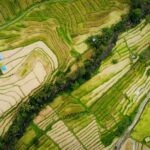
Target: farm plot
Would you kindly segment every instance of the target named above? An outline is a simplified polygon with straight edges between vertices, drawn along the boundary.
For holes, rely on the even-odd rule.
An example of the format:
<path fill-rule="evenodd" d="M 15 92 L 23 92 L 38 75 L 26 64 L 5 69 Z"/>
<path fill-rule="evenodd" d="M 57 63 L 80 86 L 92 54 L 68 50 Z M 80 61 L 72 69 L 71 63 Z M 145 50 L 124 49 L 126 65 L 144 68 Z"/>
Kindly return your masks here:
<path fill-rule="evenodd" d="M 49 106 L 47 106 L 46 109 L 45 109 L 42 111 L 40 113 L 34 120 L 34 123 L 37 124 L 38 127 L 42 130 L 46 130 L 50 125 L 56 123 L 54 122 L 58 121 L 59 118 L 54 110 Z"/>
<path fill-rule="evenodd" d="M 131 139 L 127 139 L 124 143 L 121 148 L 121 150 L 130 150 L 134 149 L 135 145 L 135 141 Z"/>
<path fill-rule="evenodd" d="M 60 62 L 63 63 L 63 57 L 65 55 L 64 60 L 68 60 L 70 57 L 70 52 L 73 48 L 80 53 L 82 53 L 87 50 L 87 46 L 84 42 L 87 37 L 100 32 L 101 28 L 108 27 L 117 22 L 121 19 L 121 15 L 128 13 L 129 4 L 128 6 L 128 0 L 122 0 L 124 1 L 116 0 L 118 1 L 110 0 L 109 1 L 103 0 L 96 0 L 92 1 L 84 0 L 76 0 L 78 1 L 64 2 L 58 2 L 53 3 L 50 1 L 45 2 L 34 8 L 29 12 L 22 18 L 17 22 L 10 26 L 0 32 L 0 34 L 3 38 L 0 41 L 0 50 L 13 48 L 16 47 L 20 47 L 20 45 L 27 45 L 25 44 L 30 43 L 37 41 L 37 39 L 41 39 L 55 52 Z M 62 58 L 59 59 L 60 55 L 62 55 Z M 66 61 L 65 66 L 68 62 Z"/>
<path fill-rule="evenodd" d="M 108 0 L 110 1 L 102 0 L 96 0 L 92 1 L 84 0 L 58 2 L 50 3 L 53 1 L 46 1 L 43 3 L 38 0 L 14 1 L 9 1 L 3 5 L 5 1 L 3 0 L 0 3 L 0 24 L 6 24 L 6 28 L 0 27 L 0 50 L 3 54 L 5 58 L 2 63 L 7 66 L 7 71 L 0 77 L 1 89 L 0 98 L 0 105 L 4 105 L 0 109 L 0 135 L 3 135 L 8 129 L 12 119 L 22 101 L 26 99 L 28 95 L 35 91 L 38 87 L 44 83 L 45 79 L 49 77 L 51 79 L 51 75 L 55 69 L 62 71 L 66 70 L 71 65 L 75 59 L 71 52 L 82 53 L 87 49 L 87 45 L 84 42 L 86 38 L 92 34 L 98 33 L 104 27 L 108 27 L 120 20 L 120 16 L 127 13 L 129 8 L 128 0 Z M 58 120 L 57 115 L 52 114 L 51 114 L 54 118 L 50 121 L 48 115 L 44 116 L 44 120 L 40 120 L 40 124 L 39 127 L 44 130 L 47 129 L 44 127 L 49 121 L 53 123 Z M 33 9 L 28 9 L 34 3 Z M 113 19 L 115 15 L 115 21 Z M 76 109 L 75 105 L 74 109 Z"/>
<path fill-rule="evenodd" d="M 33 91 L 41 85 L 42 85 L 48 76 L 49 78 L 58 67 L 58 63 L 57 58 L 55 55 L 43 42 L 39 41 L 30 45 L 12 50 L 2 52 L 4 59 L 0 62 L 7 67 L 7 71 L 3 71 L 3 75 L 0 76 L 0 108 L 0 119 L 1 117 L 0 126 L 0 135 L 2 135 L 7 130 L 8 126 L 5 125 L 9 123 L 7 120 L 11 120 L 8 118 L 11 116 L 10 113 L 13 114 L 16 110 L 16 108 L 20 103 L 23 100 Z"/>
<path fill-rule="evenodd" d="M 117 43 L 112 52 L 111 56 L 108 57 L 102 64 L 99 70 L 99 73 L 92 78 L 84 84 L 82 85 L 76 90 L 71 94 L 76 97 L 81 99 L 82 102 L 88 106 L 90 106 L 95 102 L 97 98 L 102 96 L 110 87 L 125 75 L 131 68 L 132 64 L 133 64 L 137 61 L 138 57 L 138 56 L 145 48 L 149 46 L 149 39 L 150 35 L 149 33 L 150 27 L 149 25 L 143 26 L 144 23 L 142 23 L 138 26 L 137 30 L 139 31 L 138 36 L 141 36 L 140 41 L 135 41 L 134 45 L 129 47 L 124 40 L 124 39 L 128 39 L 128 35 L 131 31 L 129 30 L 126 34 L 120 35 L 120 37 Z M 113 64 L 113 60 L 115 60 L 118 62 L 115 64 Z M 133 32 L 133 36 L 135 33 L 135 36 L 136 36 L 135 32 Z M 141 29 L 142 25 L 143 27 L 141 31 Z M 133 59 L 132 57 L 137 57 Z M 140 47 L 137 46 L 141 45 L 140 46 Z"/>
<path fill-rule="evenodd" d="M 75 0 L 77 1 L 67 2 L 60 2 L 49 5 L 45 4 L 42 5 L 38 8 L 34 9 L 28 16 L 27 20 L 37 20 L 41 21 L 43 20 L 47 20 L 47 18 L 55 18 L 58 23 L 61 26 L 58 30 L 59 34 L 63 37 L 66 42 L 72 45 L 72 48 L 76 50 L 77 52 L 82 53 L 89 48 L 87 46 L 84 42 L 87 38 L 89 36 L 100 33 L 100 30 L 105 27 L 109 27 L 117 22 L 121 19 L 121 15 L 126 14 L 128 11 L 128 1 L 122 1 L 116 0 L 118 1 L 110 0 L 109 1 L 103 0 L 96 0 L 92 1 L 84 0 Z"/>
<path fill-rule="evenodd" d="M 111 56 L 106 59 L 102 64 L 96 75 L 95 75 L 88 81 L 72 92 L 63 94 L 55 99 L 51 104 L 42 111 L 37 118 L 42 118 L 41 121 L 44 126 L 41 128 L 41 123 L 34 120 L 34 124 L 39 128 L 37 129 L 42 129 L 44 135 L 48 135 L 61 149 L 72 149 L 71 145 L 73 140 L 77 144 L 80 149 L 105 149 L 105 137 L 112 140 L 109 144 L 120 134 L 120 130 L 126 125 L 127 125 L 131 115 L 136 109 L 143 99 L 143 98 L 150 89 L 150 77 L 146 74 L 149 69 L 149 59 L 150 61 L 149 50 L 150 26 L 143 21 L 140 25 L 120 35 L 116 45 L 113 50 Z M 113 63 L 114 58 L 118 63 Z M 45 112 L 43 115 L 43 111 Z"/>
<path fill-rule="evenodd" d="M 9 1 L 1 0 L 0 3 L 0 25 L 2 25 L 14 19 L 19 15 L 21 14 L 32 6 L 38 3 L 39 2 L 43 1 L 41 0 L 18 0 L 14 1 L 16 0 Z"/>
<path fill-rule="evenodd" d="M 20 140 L 18 144 L 15 148 L 15 149 L 19 149 L 24 150 L 22 149 L 36 150 L 34 149 L 38 150 L 43 149 L 49 150 L 48 149 L 58 150 L 59 148 L 48 136 L 44 135 L 41 134 L 43 133 L 39 130 L 37 128 L 35 125 L 30 125 L 30 126 L 27 130 L 25 135 L 24 133 L 24 135 Z"/>
<path fill-rule="evenodd" d="M 82 144 L 84 149 L 99 149 L 103 146 L 100 143 L 99 126 L 96 121 L 96 119 L 93 114 L 91 114 L 83 104 L 77 99 L 69 95 L 64 95 L 55 99 L 53 103 L 50 104 L 50 105 L 58 115 L 60 119 L 62 119 L 64 123 L 70 130 L 74 135 L 78 141 Z M 89 131 L 91 132 L 87 132 L 87 130 Z"/>
<path fill-rule="evenodd" d="M 131 134 L 131 137 L 136 140 L 148 146 L 149 148 L 150 146 L 150 129 L 149 131 L 150 124 L 150 120 L 149 116 L 150 112 L 150 104 L 149 102 L 145 109 L 138 123 L 133 130 Z"/>
<path fill-rule="evenodd" d="M 130 138 L 128 138 L 123 145 L 122 144 L 121 150 L 134 150 L 132 149 L 141 150 L 149 150 L 149 148 L 145 145 L 134 140 Z"/>
<path fill-rule="evenodd" d="M 98 117 L 99 121 L 103 126 L 105 128 L 110 132 L 117 131 L 116 125 L 124 120 L 124 115 L 130 115 L 138 105 L 142 99 L 142 98 L 149 90 L 150 78 L 146 75 L 149 67 L 149 58 L 145 59 L 142 63 L 140 59 L 141 55 L 146 57 L 149 51 L 149 48 L 145 48 L 149 46 L 149 25 L 145 26 L 145 27 L 141 24 L 138 31 L 142 32 L 140 27 L 143 26 L 143 30 L 148 29 L 144 37 L 141 35 L 139 42 L 141 43 L 141 47 L 135 49 L 136 45 L 138 41 L 134 42 L 133 46 L 126 44 L 125 48 L 119 48 L 124 44 L 120 44 L 120 38 L 119 42 L 114 49 L 115 54 L 106 60 L 103 64 L 99 74 L 106 72 L 106 76 L 104 82 L 99 78 L 100 85 L 98 87 L 94 88 L 94 82 L 91 82 L 93 86 L 92 89 L 88 89 L 85 94 L 81 93 L 83 96 L 79 97 L 80 93 L 77 95 L 78 90 L 73 93 L 73 95 L 80 99 L 84 104 L 89 107 L 94 114 Z M 117 59 L 118 63 L 114 65 L 118 69 L 114 68 L 114 71 L 111 70 L 112 66 L 111 63 L 113 59 Z M 115 74 L 115 70 L 119 69 L 119 64 L 123 61 L 128 63 L 123 64 L 119 71 Z M 130 30 L 125 37 L 124 35 L 124 39 L 133 40 L 130 38 L 128 38 L 128 33 L 131 34 Z M 124 53 L 121 53 L 123 50 L 128 52 Z M 111 73 L 109 79 L 109 72 Z M 98 83 L 96 83 L 95 86 L 97 86 Z M 141 34 L 139 32 L 138 36 Z M 131 38 L 135 38 L 134 36 Z M 97 82 L 99 80 L 94 81 Z M 112 137 L 107 137 L 110 138 Z"/>
<path fill-rule="evenodd" d="M 24 22 L 22 21 L 18 23 L 9 27 L 4 31 L 1 31 L 0 34 L 3 38 L 4 39 L 0 40 L 0 51 L 6 50 L 9 49 L 13 49 L 15 48 L 24 46 L 29 45 L 38 41 L 44 41 L 44 43 L 54 52 L 57 57 L 58 61 L 60 65 L 59 68 L 63 70 L 68 66 L 71 60 L 71 56 L 70 53 L 71 47 L 67 45 L 59 35 L 57 31 L 57 26 L 58 26 L 53 19 L 51 19 L 46 21 L 40 22 L 32 21 Z M 5 44 L 8 43 L 10 44 Z"/>
<path fill-rule="evenodd" d="M 62 149 L 68 149 L 72 150 L 75 149 L 73 150 L 78 149 L 83 149 L 83 146 L 81 144 L 76 138 L 70 130 L 69 132 L 69 130 L 65 125 L 63 121 L 61 121 L 57 122 L 57 123 L 53 125 L 51 130 L 47 132 L 47 135 L 51 137 L 58 145 L 59 143 L 59 147 Z"/>

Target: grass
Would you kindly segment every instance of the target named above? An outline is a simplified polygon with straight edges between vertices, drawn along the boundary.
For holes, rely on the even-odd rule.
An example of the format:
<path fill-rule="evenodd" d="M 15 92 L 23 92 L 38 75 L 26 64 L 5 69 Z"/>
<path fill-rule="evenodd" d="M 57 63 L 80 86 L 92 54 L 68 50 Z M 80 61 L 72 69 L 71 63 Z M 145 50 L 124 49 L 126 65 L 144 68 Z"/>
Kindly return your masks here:
<path fill-rule="evenodd" d="M 35 134 L 36 131 L 35 130 L 38 130 L 34 128 L 32 129 L 28 129 L 27 132 L 27 134 L 24 134 L 21 140 L 20 140 L 18 144 L 15 148 L 16 149 L 27 149 L 32 150 L 37 149 L 41 149 L 42 146 L 42 149 L 47 149 L 48 146 L 51 149 L 58 150 L 58 148 L 56 144 L 49 138 L 45 135 L 42 135 L 41 132 L 39 136 L 39 134 Z M 34 129 L 35 129 L 34 131 L 33 129 Z"/>
<path fill-rule="evenodd" d="M 78 102 L 76 99 L 68 95 L 65 95 L 61 96 L 57 98 L 56 99 L 51 105 L 51 106 L 56 112 L 60 117 L 61 118 L 66 118 L 71 117 L 78 114 L 79 112 L 79 114 L 83 112 L 85 112 L 85 111 L 84 107 L 80 104 Z"/>
<path fill-rule="evenodd" d="M 25 136 L 23 136 L 18 144 L 18 146 L 21 146 L 22 144 L 27 145 L 29 145 L 36 136 L 36 132 L 30 127 L 26 130 L 26 134 L 23 135 Z"/>
<path fill-rule="evenodd" d="M 150 137 L 150 132 L 149 128 L 150 124 L 150 120 L 149 116 L 150 112 L 150 104 L 149 102 L 144 110 L 144 112 L 143 112 L 141 117 L 138 123 L 133 130 L 131 134 L 131 137 L 136 140 L 143 143 L 144 144 L 146 144 L 149 148 L 150 146 L 150 142 L 148 142 L 146 143 L 145 139 L 149 137 Z"/>

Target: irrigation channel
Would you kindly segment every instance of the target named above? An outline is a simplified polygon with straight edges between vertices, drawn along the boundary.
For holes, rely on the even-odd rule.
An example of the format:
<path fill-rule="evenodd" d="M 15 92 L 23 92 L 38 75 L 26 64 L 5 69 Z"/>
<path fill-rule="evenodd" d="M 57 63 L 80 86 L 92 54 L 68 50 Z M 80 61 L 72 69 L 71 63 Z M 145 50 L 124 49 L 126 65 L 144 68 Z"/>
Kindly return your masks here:
<path fill-rule="evenodd" d="M 120 150 L 122 145 L 126 140 L 128 137 L 129 139 L 130 134 L 132 130 L 138 122 L 144 110 L 144 109 L 149 101 L 150 99 L 150 94 L 149 92 L 147 96 L 141 104 L 137 113 L 133 122 L 128 128 L 124 134 L 118 141 L 115 145 L 115 149 L 114 147 L 115 150 Z"/>

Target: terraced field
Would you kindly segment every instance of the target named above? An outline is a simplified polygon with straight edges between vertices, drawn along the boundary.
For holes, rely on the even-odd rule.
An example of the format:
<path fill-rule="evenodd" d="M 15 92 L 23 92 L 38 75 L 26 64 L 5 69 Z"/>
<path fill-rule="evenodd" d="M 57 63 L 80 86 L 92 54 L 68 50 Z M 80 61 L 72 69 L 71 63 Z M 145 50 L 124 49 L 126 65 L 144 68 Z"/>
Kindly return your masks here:
<path fill-rule="evenodd" d="M 144 99 L 147 94 L 150 90 L 150 76 L 148 76 L 149 64 L 150 57 L 149 55 L 150 49 L 149 45 L 150 33 L 150 24 L 146 24 L 144 20 L 139 25 L 134 28 L 127 31 L 120 35 L 116 45 L 111 54 L 101 65 L 101 66 L 92 78 L 83 84 L 78 88 L 72 92 L 68 92 L 64 93 L 59 96 L 43 110 L 39 114 L 30 125 L 23 136 L 16 145 L 17 150 L 20 146 L 24 149 L 44 149 L 46 143 L 56 149 L 88 149 L 92 150 L 101 149 L 112 149 L 116 141 L 120 136 L 124 130 L 125 126 L 129 126 L 139 105 Z M 43 138 L 44 138 L 46 142 L 42 144 Z M 136 133 L 133 132 L 134 137 Z M 31 138 L 28 138 L 29 134 Z M 140 130 L 140 128 L 136 127 Z"/>
<path fill-rule="evenodd" d="M 56 54 L 59 61 L 64 68 L 70 59 L 70 52 L 75 51 L 82 53 L 89 48 L 84 43 L 85 39 L 92 34 L 98 34 L 102 28 L 110 26 L 120 20 L 120 16 L 128 12 L 128 0 L 116 0 L 118 1 L 110 0 L 109 1 L 103 0 L 95 0 L 90 2 L 87 0 L 76 0 L 78 1 L 64 2 L 55 2 L 47 1 L 38 6 L 34 8 L 23 17 L 14 23 L 9 27 L 4 30 L 1 34 L 2 38 L 0 41 L 0 50 L 8 49 L 21 46 L 19 45 L 25 45 L 30 44 L 40 39 L 46 43 Z M 67 62 L 64 65 L 64 59 Z M 1 28 L 3 29 L 3 25 Z"/>
<path fill-rule="evenodd" d="M 45 83 L 54 81 L 59 73 L 65 71 L 74 63 L 78 56 L 82 55 L 86 51 L 88 50 L 88 46 L 84 43 L 88 36 L 100 33 L 102 28 L 109 27 L 113 24 L 117 23 L 121 18 L 121 15 L 126 14 L 129 9 L 128 0 L 98 0 L 90 1 L 86 0 L 60 1 L 52 1 L 48 0 L 46 1 L 34 0 L 8 1 L 0 0 L 0 51 L 4 58 L 4 59 L 0 61 L 0 65 L 4 65 L 7 67 L 7 71 L 3 72 L 0 78 L 0 129 L 0 135 L 3 136 L 10 126 L 21 103 L 28 100 L 28 96 L 40 89 Z"/>
<path fill-rule="evenodd" d="M 9 114 L 8 113 L 12 115 L 13 116 L 14 109 L 23 101 L 25 97 L 26 97 L 34 90 L 41 85 L 47 79 L 45 78 L 50 78 L 51 74 L 57 69 L 58 65 L 57 57 L 55 55 L 43 42 L 40 41 L 33 44 L 29 45 L 25 47 L 21 47 L 10 51 L 10 50 L 3 52 L 4 59 L 1 63 L 6 65 L 7 67 L 7 71 L 4 71 L 3 74 L 0 79 L 0 91 L 1 89 L 0 98 L 0 116 L 2 120 L 1 119 L 0 126 L 0 133 L 1 135 L 8 129 L 11 117 L 7 115 Z"/>
<path fill-rule="evenodd" d="M 27 9 L 31 7 L 32 5 L 37 3 L 41 1 L 39 0 L 30 0 L 26 1 L 24 0 L 20 0 L 14 1 L 16 0 L 10 1 L 1 0 L 0 3 L 0 25 L 4 24 L 8 21 L 12 20 L 13 19 L 18 15 L 21 13 L 22 13 L 22 11 Z"/>
<path fill-rule="evenodd" d="M 144 144 L 145 144 L 150 147 L 150 133 L 149 129 L 150 125 L 150 121 L 149 117 L 150 111 L 150 104 L 149 102 L 145 109 L 143 113 L 139 122 L 134 129 L 131 135 L 132 138 Z"/>

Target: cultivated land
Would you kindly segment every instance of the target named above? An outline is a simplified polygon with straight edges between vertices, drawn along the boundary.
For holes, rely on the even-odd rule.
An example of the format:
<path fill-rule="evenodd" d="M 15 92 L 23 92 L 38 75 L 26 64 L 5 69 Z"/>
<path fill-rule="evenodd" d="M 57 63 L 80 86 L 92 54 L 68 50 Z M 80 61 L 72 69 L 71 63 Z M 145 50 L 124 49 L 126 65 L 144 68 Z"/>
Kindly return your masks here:
<path fill-rule="evenodd" d="M 150 112 L 150 104 L 149 102 L 145 109 L 141 117 L 139 122 L 134 129 L 131 135 L 132 138 L 138 141 L 143 143 L 144 144 L 145 144 L 150 147 L 150 129 L 149 131 L 150 124 L 150 120 L 149 116 Z"/>
<path fill-rule="evenodd" d="M 23 149 L 43 149 L 46 147 L 46 143 L 54 149 L 72 149 L 77 147 L 77 149 L 113 149 L 114 146 L 119 136 L 119 129 L 127 126 L 130 119 L 135 113 L 139 106 L 145 98 L 150 89 L 150 76 L 147 75 L 147 72 L 150 67 L 149 65 L 150 57 L 149 41 L 150 37 L 150 25 L 142 21 L 139 25 L 125 32 L 119 36 L 116 46 L 114 47 L 110 56 L 105 60 L 92 78 L 80 86 L 72 92 L 68 92 L 64 93 L 59 96 L 43 110 L 39 114 L 30 125 L 23 136 L 16 145 L 16 150 L 20 147 Z M 143 135 L 138 139 L 137 135 L 141 133 L 141 126 L 144 120 L 148 120 L 143 118 L 135 129 L 132 136 L 139 141 L 143 141 Z M 142 134 L 146 134 L 149 129 L 148 124 L 144 124 L 147 126 Z M 109 140 L 110 146 L 106 147 L 105 140 Z M 117 60 L 117 63 L 113 64 L 113 60 Z M 136 144 L 137 148 L 141 145 Z M 27 136 L 31 135 L 29 140 Z M 133 145 L 129 145 L 130 149 Z M 44 137 L 45 142 L 42 142 Z M 148 112 L 148 109 L 144 111 Z"/>
<path fill-rule="evenodd" d="M 149 148 L 145 145 L 133 140 L 134 139 L 127 139 L 123 145 L 122 144 L 121 150 L 134 150 L 132 149 L 141 150 L 149 150 Z"/>
<path fill-rule="evenodd" d="M 4 60 L 0 62 L 4 64 L 7 66 L 7 71 L 3 72 L 3 74 L 0 79 L 0 92 L 1 90 L 0 97 L 0 119 L 1 117 L 0 126 L 0 135 L 4 135 L 2 134 L 9 128 L 10 120 L 13 116 L 14 112 L 17 111 L 17 107 L 21 102 L 22 101 L 26 99 L 30 93 L 41 85 L 43 84 L 46 79 L 46 78 L 50 78 L 54 71 L 57 69 L 58 65 L 57 57 L 55 55 L 43 42 L 39 41 L 30 45 L 12 50 L 6 51 L 3 52 Z"/>
<path fill-rule="evenodd" d="M 0 149 L 17 150 L 100 150 L 146 150 L 150 149 L 150 122 L 149 118 L 150 110 L 149 96 L 150 88 L 150 27 L 148 12 L 150 7 L 150 0 L 65 0 L 0 0 L 0 66 L 7 66 L 6 71 L 0 71 Z"/>
<path fill-rule="evenodd" d="M 86 0 L 68 1 L 63 2 L 30 0 L 25 1 L 23 0 L 14 2 L 8 1 L 7 3 L 3 0 L 0 3 L 0 50 L 4 57 L 1 63 L 7 66 L 7 70 L 0 78 L 0 129 L 0 135 L 3 136 L 8 129 L 21 103 L 28 100 L 28 96 L 37 91 L 45 83 L 54 81 L 59 73 L 65 71 L 69 66 L 73 65 L 77 57 L 83 54 L 89 49 L 85 42 L 88 37 L 92 35 L 101 33 L 101 29 L 105 27 L 109 27 L 113 24 L 117 23 L 121 18 L 121 15 L 126 14 L 129 9 L 128 0 L 98 0 L 90 1 Z"/>

